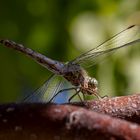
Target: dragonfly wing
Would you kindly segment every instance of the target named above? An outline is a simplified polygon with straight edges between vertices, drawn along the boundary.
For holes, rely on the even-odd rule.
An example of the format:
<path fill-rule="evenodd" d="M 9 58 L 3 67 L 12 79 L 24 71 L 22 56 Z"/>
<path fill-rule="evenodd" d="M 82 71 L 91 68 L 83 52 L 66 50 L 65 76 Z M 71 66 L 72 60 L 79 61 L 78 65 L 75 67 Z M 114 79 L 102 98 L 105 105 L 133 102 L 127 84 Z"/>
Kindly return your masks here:
<path fill-rule="evenodd" d="M 52 75 L 43 85 L 34 92 L 28 96 L 24 99 L 23 98 L 23 102 L 37 102 L 35 103 L 39 102 L 43 103 L 44 102 L 48 102 L 52 97 L 53 96 L 60 90 L 62 89 L 64 85 L 63 78 L 62 76 L 54 75 Z"/>
<path fill-rule="evenodd" d="M 86 66 L 85 64 L 89 64 L 87 65 L 88 67 L 93 65 L 97 63 L 101 56 L 105 57 L 106 56 L 107 56 L 112 53 L 121 48 L 132 45 L 138 42 L 140 42 L 140 33 L 139 35 L 140 30 L 140 26 L 136 25 L 133 25 L 129 27 L 115 35 L 109 39 L 98 46 L 83 54 L 78 57 L 69 63 L 84 65 L 83 66 L 87 67 Z M 91 65 L 88 63 L 91 62 Z"/>
<path fill-rule="evenodd" d="M 52 102 L 57 103 L 67 103 L 69 98 L 74 94 L 76 93 L 75 88 L 76 87 L 72 87 L 71 83 L 70 83 L 65 79 L 61 76 L 57 75 L 52 75 L 43 85 L 28 96 L 23 99 L 22 102 L 31 103 L 42 103 L 49 102 L 53 96 L 57 94 L 59 91 L 63 91 L 59 93 L 52 101 Z M 76 97 L 71 101 L 77 101 L 80 99 Z"/>

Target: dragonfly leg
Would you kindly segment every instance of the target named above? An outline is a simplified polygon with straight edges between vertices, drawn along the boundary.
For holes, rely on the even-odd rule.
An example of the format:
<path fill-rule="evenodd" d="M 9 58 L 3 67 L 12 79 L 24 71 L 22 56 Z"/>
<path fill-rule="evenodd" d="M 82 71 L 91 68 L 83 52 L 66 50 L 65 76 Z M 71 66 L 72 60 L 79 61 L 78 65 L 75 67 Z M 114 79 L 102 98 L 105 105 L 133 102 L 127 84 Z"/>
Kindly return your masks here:
<path fill-rule="evenodd" d="M 96 92 L 92 93 L 100 100 L 104 98 L 105 98 L 109 97 L 107 95 L 103 96 L 101 96 Z"/>
<path fill-rule="evenodd" d="M 81 101 L 82 103 L 83 101 L 81 97 L 80 98 L 79 92 L 77 93 L 79 98 Z"/>
<path fill-rule="evenodd" d="M 72 90 L 76 90 L 75 87 L 71 87 L 73 88 L 63 89 L 61 90 L 54 95 L 49 101 L 50 102 L 60 93 L 66 91 Z"/>
<path fill-rule="evenodd" d="M 105 95 L 100 98 L 108 98 L 108 95 Z"/>
<path fill-rule="evenodd" d="M 83 102 L 79 94 L 80 90 L 77 91 L 77 92 L 70 97 L 68 101 L 70 102 L 76 95 L 78 95 L 81 101 L 82 102 Z"/>
<path fill-rule="evenodd" d="M 86 94 L 82 93 L 83 97 L 84 102 L 86 99 L 85 95 Z"/>
<path fill-rule="evenodd" d="M 100 96 L 97 92 L 92 93 L 100 100 L 104 97 Z"/>

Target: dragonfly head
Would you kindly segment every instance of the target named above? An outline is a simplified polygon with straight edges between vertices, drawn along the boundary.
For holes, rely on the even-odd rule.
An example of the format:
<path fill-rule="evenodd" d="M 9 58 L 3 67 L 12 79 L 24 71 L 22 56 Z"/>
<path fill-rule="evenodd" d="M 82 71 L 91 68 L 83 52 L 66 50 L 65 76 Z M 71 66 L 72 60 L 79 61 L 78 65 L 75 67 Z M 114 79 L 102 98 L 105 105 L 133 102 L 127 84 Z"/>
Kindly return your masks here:
<path fill-rule="evenodd" d="M 89 81 L 90 86 L 92 86 L 93 88 L 93 86 L 97 87 L 98 86 L 98 82 L 95 78 L 91 78 L 90 76 Z"/>
<path fill-rule="evenodd" d="M 91 95 L 92 93 L 93 95 L 93 93 L 98 91 L 98 82 L 95 78 L 89 77 L 88 83 L 88 87 L 90 92 L 87 93 Z"/>

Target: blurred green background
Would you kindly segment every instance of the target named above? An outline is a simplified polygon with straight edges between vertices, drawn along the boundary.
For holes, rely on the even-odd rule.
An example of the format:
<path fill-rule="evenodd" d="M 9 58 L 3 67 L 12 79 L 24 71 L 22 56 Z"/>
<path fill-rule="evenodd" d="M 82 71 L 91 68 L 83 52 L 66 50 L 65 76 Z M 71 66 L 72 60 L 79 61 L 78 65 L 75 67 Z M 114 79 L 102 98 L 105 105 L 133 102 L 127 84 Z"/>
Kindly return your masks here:
<path fill-rule="evenodd" d="M 125 0 L 76 0 L 78 1 L 70 0 L 24 0 L 20 1 L 16 0 L 8 1 L 10 0 L 0 0 L 0 38 L 7 38 L 40 52 L 53 59 L 66 62 L 73 59 L 82 53 L 98 45 L 111 36 L 125 28 L 132 22 L 138 22 L 140 6 L 140 0 L 135 0 L 131 1 Z M 101 94 L 111 96 L 131 94 L 133 93 L 140 92 L 140 51 L 140 44 L 135 47 L 131 47 L 118 51 L 104 61 L 88 69 L 89 75 L 96 77 L 98 80 Z M 13 102 L 20 98 L 22 95 L 32 91 L 41 85 L 51 74 L 49 71 L 37 64 L 29 58 L 13 50 L 0 46 L 0 102 Z"/>

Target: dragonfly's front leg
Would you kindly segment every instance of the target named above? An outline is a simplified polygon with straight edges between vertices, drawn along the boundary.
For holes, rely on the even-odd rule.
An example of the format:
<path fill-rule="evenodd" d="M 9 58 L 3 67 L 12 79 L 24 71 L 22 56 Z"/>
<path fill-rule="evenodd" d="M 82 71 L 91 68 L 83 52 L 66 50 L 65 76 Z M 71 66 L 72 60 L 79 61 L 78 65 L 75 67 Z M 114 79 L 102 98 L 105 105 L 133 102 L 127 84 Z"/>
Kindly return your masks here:
<path fill-rule="evenodd" d="M 109 97 L 107 95 L 103 96 L 100 95 L 98 91 L 95 91 L 91 93 L 94 95 L 100 100 L 104 98 Z"/>
<path fill-rule="evenodd" d="M 83 101 L 81 97 L 80 98 L 79 92 L 81 91 L 80 88 L 81 87 L 77 87 L 75 88 L 76 92 L 76 93 L 71 96 L 68 100 L 70 102 L 77 94 L 79 98 L 82 103 Z M 83 98 L 84 100 L 86 99 L 84 98 Z"/>
<path fill-rule="evenodd" d="M 78 91 L 68 99 L 69 103 L 70 103 L 73 98 L 77 95 L 78 95 L 81 101 L 82 101 L 82 100 L 79 94 L 80 91 Z"/>
<path fill-rule="evenodd" d="M 76 90 L 76 88 L 75 87 L 71 87 L 73 88 L 63 89 L 61 90 L 54 95 L 49 101 L 50 102 L 52 102 L 55 97 L 60 93 L 66 91 L 72 90 Z"/>

